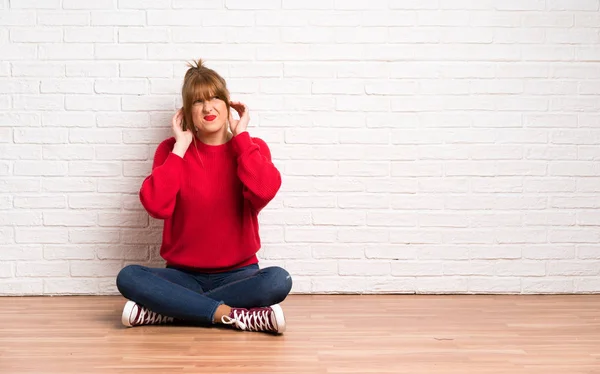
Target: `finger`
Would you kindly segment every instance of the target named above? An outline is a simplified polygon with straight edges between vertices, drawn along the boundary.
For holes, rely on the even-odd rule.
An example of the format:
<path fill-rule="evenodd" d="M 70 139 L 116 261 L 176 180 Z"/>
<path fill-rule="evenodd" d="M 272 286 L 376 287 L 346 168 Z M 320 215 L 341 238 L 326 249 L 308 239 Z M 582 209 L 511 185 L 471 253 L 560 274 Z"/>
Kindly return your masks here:
<path fill-rule="evenodd" d="M 240 117 L 241 117 L 242 113 L 243 113 L 243 109 L 236 105 L 237 106 L 232 106 L 236 112 L 237 112 Z"/>

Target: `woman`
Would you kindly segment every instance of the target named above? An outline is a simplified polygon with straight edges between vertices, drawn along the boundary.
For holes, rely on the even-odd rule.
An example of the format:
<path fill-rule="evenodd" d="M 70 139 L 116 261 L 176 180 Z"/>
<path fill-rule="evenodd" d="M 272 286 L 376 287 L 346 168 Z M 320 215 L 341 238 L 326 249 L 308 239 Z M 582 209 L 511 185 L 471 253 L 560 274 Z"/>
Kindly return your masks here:
<path fill-rule="evenodd" d="M 173 116 L 172 125 L 174 136 L 162 142 L 156 150 L 151 175 L 144 180 L 139 193 L 142 204 L 152 217 L 164 220 L 161 254 L 167 264 L 166 268 L 152 268 L 136 265 L 126 266 L 117 276 L 117 288 L 127 300 L 122 316 L 123 325 L 132 326 L 180 321 L 205 325 L 220 323 L 242 330 L 281 333 L 285 330 L 285 318 L 279 303 L 286 298 L 292 287 L 292 281 L 288 272 L 278 267 L 259 268 L 256 253 L 260 247 L 260 241 L 257 215 L 275 196 L 281 185 L 281 175 L 272 162 L 268 146 L 260 139 L 250 137 L 247 131 L 249 116 L 248 108 L 242 102 L 231 102 L 225 80 L 215 71 L 204 66 L 200 59 L 186 71 L 182 89 L 183 107 Z M 231 107 L 239 114 L 240 120 L 233 119 Z"/>

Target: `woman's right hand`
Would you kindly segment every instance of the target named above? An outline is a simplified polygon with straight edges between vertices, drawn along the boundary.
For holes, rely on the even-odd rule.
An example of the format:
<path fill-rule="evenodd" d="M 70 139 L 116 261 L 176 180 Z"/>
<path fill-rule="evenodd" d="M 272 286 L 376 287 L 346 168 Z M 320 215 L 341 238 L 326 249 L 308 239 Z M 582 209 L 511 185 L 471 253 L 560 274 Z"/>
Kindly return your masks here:
<path fill-rule="evenodd" d="M 183 112 L 180 108 L 175 114 L 172 119 L 172 128 L 176 142 L 174 147 L 173 152 L 181 157 L 183 157 L 189 146 L 193 140 L 193 134 L 189 128 L 185 131 L 182 130 Z"/>

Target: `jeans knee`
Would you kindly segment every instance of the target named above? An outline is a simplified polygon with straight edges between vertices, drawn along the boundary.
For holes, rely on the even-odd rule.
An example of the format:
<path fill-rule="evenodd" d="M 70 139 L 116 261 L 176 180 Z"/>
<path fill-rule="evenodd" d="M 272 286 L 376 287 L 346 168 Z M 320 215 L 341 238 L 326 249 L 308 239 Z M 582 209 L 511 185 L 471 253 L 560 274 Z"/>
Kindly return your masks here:
<path fill-rule="evenodd" d="M 278 303 L 284 300 L 287 296 L 291 290 L 293 285 L 292 278 L 288 271 L 280 267 L 268 267 L 269 281 L 272 288 L 272 296 L 274 300 L 273 304 Z"/>
<path fill-rule="evenodd" d="M 143 267 L 139 265 L 128 265 L 122 269 L 118 274 L 116 280 L 116 284 L 117 288 L 122 295 L 126 297 L 126 295 L 132 286 L 137 274 L 142 271 Z"/>

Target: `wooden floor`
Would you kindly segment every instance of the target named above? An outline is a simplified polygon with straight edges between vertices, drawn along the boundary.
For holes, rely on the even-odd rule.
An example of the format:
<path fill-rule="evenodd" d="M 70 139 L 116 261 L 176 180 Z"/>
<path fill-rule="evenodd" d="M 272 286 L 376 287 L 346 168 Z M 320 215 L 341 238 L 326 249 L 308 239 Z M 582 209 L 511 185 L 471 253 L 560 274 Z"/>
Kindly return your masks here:
<path fill-rule="evenodd" d="M 282 304 L 288 323 L 288 329 L 282 337 L 226 329 L 177 326 L 146 326 L 127 329 L 120 325 L 120 315 L 124 300 L 120 297 L 0 297 L 0 373 L 327 373 L 475 373 L 570 373 L 600 373 L 600 295 L 572 296 L 310 296 L 293 295 Z"/>

